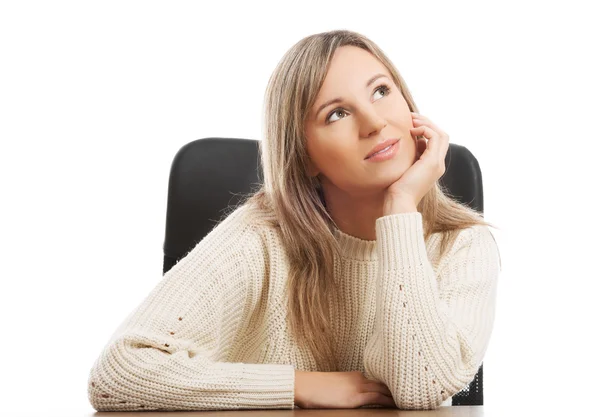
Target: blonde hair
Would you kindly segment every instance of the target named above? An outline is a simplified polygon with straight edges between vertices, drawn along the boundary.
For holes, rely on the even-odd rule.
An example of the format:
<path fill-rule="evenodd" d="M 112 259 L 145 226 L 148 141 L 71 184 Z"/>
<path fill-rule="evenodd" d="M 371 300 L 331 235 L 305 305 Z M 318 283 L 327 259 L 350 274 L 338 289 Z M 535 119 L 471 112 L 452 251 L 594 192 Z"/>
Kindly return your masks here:
<path fill-rule="evenodd" d="M 404 81 L 392 63 L 374 43 L 361 34 L 347 30 L 335 30 L 309 36 L 296 43 L 281 59 L 271 76 L 265 93 L 264 114 L 264 137 L 258 146 L 263 169 L 263 182 L 259 189 L 247 195 L 241 203 L 258 214 L 258 221 L 278 229 L 289 261 L 290 271 L 287 283 L 288 307 L 288 325 L 297 343 L 303 343 L 309 348 L 320 371 L 334 371 L 339 368 L 334 347 L 332 309 L 339 304 L 339 294 L 333 279 L 334 256 L 340 256 L 340 249 L 333 233 L 335 225 L 326 208 L 321 186 L 317 177 L 307 175 L 308 159 L 304 125 L 326 76 L 329 65 L 336 49 L 347 44 L 368 50 L 386 66 L 412 112 L 419 112 Z M 495 226 L 483 220 L 482 214 L 446 195 L 441 184 L 437 182 L 416 207 L 423 217 L 425 240 L 434 233 L 442 233 L 440 256 L 444 254 L 461 229 L 476 225 Z"/>

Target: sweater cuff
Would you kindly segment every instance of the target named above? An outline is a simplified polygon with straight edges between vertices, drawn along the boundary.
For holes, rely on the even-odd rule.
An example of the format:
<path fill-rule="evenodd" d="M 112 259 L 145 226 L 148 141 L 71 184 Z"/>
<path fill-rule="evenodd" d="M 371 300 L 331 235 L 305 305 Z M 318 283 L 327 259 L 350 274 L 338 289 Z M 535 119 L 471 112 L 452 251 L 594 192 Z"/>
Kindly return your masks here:
<path fill-rule="evenodd" d="M 378 253 L 381 254 L 380 266 L 385 271 L 395 270 L 406 266 L 408 267 L 422 264 L 422 260 L 428 259 L 424 238 L 422 219 L 422 214 L 419 212 L 410 212 L 406 213 L 398 213 L 381 217 L 376 220 L 376 232 L 378 249 Z"/>
<path fill-rule="evenodd" d="M 243 408 L 273 408 L 277 409 L 281 408 L 290 409 L 294 409 L 295 377 L 295 369 L 293 365 L 277 364 L 244 364 L 242 376 L 239 384 L 238 403 Z M 231 364 L 235 366 L 240 366 L 240 364 Z"/>

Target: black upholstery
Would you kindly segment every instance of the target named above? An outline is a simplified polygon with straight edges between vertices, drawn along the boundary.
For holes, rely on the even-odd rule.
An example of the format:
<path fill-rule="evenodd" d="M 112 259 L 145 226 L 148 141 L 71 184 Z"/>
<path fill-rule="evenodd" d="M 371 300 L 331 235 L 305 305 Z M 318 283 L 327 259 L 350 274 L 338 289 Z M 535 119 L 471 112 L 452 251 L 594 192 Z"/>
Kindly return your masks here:
<path fill-rule="evenodd" d="M 250 139 L 224 138 L 211 137 L 193 141 L 183 146 L 175 155 L 171 168 L 169 181 L 164 249 L 163 273 L 165 273 L 211 231 L 219 221 L 228 206 L 237 206 L 246 193 L 257 190 L 262 182 L 262 167 L 258 151 L 259 141 Z M 439 181 L 445 188 L 445 192 L 483 214 L 483 189 L 481 171 L 477 160 L 467 148 L 451 143 L 445 159 L 446 171 Z M 452 405 L 483 405 L 483 363 L 472 382 L 463 390 L 453 396 Z"/>

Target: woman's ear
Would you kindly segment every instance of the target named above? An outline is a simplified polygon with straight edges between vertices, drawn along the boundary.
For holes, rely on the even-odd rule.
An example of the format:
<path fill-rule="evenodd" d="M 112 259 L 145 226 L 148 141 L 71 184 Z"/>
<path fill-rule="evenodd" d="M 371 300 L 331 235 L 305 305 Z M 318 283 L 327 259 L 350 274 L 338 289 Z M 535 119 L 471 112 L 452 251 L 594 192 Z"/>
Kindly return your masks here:
<path fill-rule="evenodd" d="M 319 172 L 316 167 L 310 159 L 310 157 L 307 164 L 307 173 L 309 177 L 314 177 L 318 175 L 319 173 Z"/>

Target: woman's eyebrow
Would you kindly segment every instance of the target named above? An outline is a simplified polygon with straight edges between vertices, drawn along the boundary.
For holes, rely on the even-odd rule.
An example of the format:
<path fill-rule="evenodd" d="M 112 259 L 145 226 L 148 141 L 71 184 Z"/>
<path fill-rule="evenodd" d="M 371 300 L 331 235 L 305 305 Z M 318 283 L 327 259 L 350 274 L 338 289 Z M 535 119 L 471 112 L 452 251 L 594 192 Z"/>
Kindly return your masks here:
<path fill-rule="evenodd" d="M 337 97 L 326 102 L 320 106 L 315 115 L 315 118 L 317 118 L 320 112 L 325 108 L 333 104 L 335 104 L 343 101 L 342 97 Z M 365 86 L 366 89 L 368 87 L 378 79 L 382 77 L 388 77 L 384 74 L 379 73 L 377 74 L 376 74 L 368 80 Z"/>

